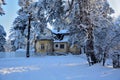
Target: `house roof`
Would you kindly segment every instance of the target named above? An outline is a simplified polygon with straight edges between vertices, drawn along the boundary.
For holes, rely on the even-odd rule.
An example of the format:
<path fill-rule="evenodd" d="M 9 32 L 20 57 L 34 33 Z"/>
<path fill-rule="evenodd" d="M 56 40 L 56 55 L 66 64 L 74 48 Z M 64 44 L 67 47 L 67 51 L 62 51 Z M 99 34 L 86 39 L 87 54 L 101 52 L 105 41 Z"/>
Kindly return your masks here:
<path fill-rule="evenodd" d="M 68 42 L 69 38 L 68 33 L 69 35 L 69 31 L 67 30 L 59 30 L 61 31 L 55 30 L 51 30 L 51 32 L 57 36 L 60 35 L 61 38 L 62 36 L 62 39 L 57 39 L 53 36 L 42 36 L 44 35 L 37 37 L 37 40 L 53 40 L 55 42 Z"/>
<path fill-rule="evenodd" d="M 68 34 L 70 32 L 67 30 L 59 30 L 61 31 L 56 30 L 52 30 L 52 33 L 57 34 Z"/>
<path fill-rule="evenodd" d="M 41 37 L 40 37 L 36 40 L 52 40 L 54 39 L 50 36 L 43 36 Z"/>

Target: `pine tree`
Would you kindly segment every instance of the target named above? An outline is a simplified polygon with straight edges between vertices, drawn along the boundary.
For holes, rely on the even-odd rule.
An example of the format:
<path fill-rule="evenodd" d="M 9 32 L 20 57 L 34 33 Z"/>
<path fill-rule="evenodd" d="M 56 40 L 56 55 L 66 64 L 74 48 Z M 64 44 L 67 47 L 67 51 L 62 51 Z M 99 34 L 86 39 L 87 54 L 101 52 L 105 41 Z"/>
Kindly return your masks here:
<path fill-rule="evenodd" d="M 5 51 L 4 46 L 6 42 L 5 36 L 6 38 L 6 31 L 5 33 L 4 29 L 2 25 L 0 25 L 0 52 L 4 52 Z"/>
<path fill-rule="evenodd" d="M 65 16 L 65 12 L 64 7 L 65 9 L 64 1 L 62 0 L 51 0 L 53 1 L 49 0 L 45 0 L 44 2 L 46 7 L 44 8 L 46 9 L 47 19 L 48 23 L 50 23 L 53 27 L 55 29 L 60 28 L 61 29 L 65 29 L 67 25 L 67 24 L 64 18 Z"/>
<path fill-rule="evenodd" d="M 6 14 L 4 12 L 4 11 L 1 6 L 6 4 L 4 0 L 0 0 L 0 15 Z"/>
<path fill-rule="evenodd" d="M 9 38 L 13 44 L 11 44 L 15 46 L 13 47 L 17 48 L 14 50 L 21 49 L 19 48 L 25 49 L 26 47 L 26 39 L 27 35 L 28 21 L 29 8 L 30 4 L 34 1 L 32 0 L 19 0 L 18 3 L 21 8 L 20 10 L 19 8 L 17 19 L 16 17 L 13 23 L 13 27 L 11 29 L 11 34 Z"/>
<path fill-rule="evenodd" d="M 6 42 L 5 36 L 6 38 L 6 31 L 5 33 L 4 28 L 1 24 L 0 27 L 0 52 L 4 52 L 5 51 L 4 46 Z M 4 0 L 0 0 L 0 15 L 1 15 L 5 14 L 1 6 L 1 5 L 5 5 L 5 1 Z"/>
<path fill-rule="evenodd" d="M 11 31 L 12 31 L 10 37 L 13 43 L 13 41 L 14 41 L 14 47 L 15 45 L 16 49 L 23 48 L 21 49 L 25 49 L 26 47 L 26 45 L 27 41 L 26 41 L 28 34 L 28 24 L 31 26 L 30 31 L 30 48 L 33 49 L 34 47 L 35 41 L 39 36 L 40 38 L 41 33 L 42 35 L 44 30 L 47 26 L 47 23 L 45 15 L 45 9 L 43 4 L 42 4 L 43 2 L 41 0 L 37 2 L 34 2 L 34 0 L 19 0 L 19 2 L 18 2 L 20 7 L 22 8 L 20 9 L 19 9 L 18 13 L 19 17 L 18 15 L 17 17 L 13 23 L 13 28 L 12 26 Z M 31 19 L 29 24 L 29 22 L 29 14 L 31 14 Z M 15 40 L 13 40 L 13 39 L 14 36 L 14 38 Z"/>

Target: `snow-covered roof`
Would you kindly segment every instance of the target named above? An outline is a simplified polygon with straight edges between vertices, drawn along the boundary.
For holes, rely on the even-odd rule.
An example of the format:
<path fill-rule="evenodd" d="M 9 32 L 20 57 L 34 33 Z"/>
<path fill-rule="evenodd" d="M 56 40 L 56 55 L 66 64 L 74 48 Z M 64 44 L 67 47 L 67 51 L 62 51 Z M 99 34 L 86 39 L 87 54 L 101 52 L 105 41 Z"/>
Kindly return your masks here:
<path fill-rule="evenodd" d="M 53 33 L 58 34 L 65 34 L 70 32 L 67 30 L 59 30 L 61 31 L 56 30 L 52 30 Z"/>

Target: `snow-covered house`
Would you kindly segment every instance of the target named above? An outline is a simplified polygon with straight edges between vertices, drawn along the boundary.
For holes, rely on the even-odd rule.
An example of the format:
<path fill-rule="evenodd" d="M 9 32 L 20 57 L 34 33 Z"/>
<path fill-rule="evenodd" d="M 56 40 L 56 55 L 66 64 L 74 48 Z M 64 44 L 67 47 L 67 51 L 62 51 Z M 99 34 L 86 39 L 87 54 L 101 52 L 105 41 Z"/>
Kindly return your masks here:
<path fill-rule="evenodd" d="M 59 54 L 63 54 L 72 53 L 74 54 L 78 53 L 76 54 L 80 53 L 80 49 L 75 45 L 71 47 L 70 48 L 69 39 L 69 31 L 67 30 L 58 30 L 60 29 L 56 30 L 51 30 L 51 34 L 49 29 L 48 28 L 49 32 L 48 30 L 47 32 L 52 35 L 52 37 L 49 35 L 50 36 L 46 35 L 48 36 L 43 36 L 37 39 L 35 45 L 35 49 L 36 53 L 44 54 L 48 53 L 47 54 L 51 53 L 50 54 L 52 53 Z"/>

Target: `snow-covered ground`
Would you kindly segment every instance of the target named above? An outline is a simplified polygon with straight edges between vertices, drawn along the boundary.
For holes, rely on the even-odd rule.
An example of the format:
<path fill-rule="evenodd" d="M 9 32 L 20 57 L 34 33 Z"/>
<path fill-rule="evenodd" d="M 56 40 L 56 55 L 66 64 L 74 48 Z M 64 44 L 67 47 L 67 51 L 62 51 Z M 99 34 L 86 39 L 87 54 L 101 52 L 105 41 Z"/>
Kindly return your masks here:
<path fill-rule="evenodd" d="M 88 66 L 88 64 L 85 57 L 81 56 L 77 56 L 70 55 L 66 56 L 44 56 L 25 58 L 25 57 L 7 58 L 0 58 L 0 80 L 120 80 L 120 69 L 114 69 L 111 67 L 104 67 L 99 64 L 97 64 L 93 66 Z"/>

